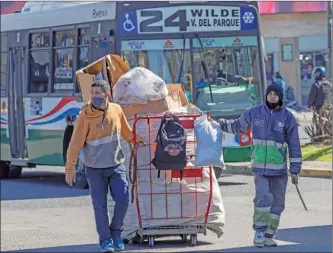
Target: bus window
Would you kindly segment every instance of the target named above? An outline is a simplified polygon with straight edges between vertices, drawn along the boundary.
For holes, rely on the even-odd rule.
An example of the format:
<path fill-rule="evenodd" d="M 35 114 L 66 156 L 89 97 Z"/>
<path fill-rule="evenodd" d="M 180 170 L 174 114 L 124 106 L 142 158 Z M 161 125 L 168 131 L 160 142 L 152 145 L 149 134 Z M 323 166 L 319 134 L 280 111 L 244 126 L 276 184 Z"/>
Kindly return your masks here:
<path fill-rule="evenodd" d="M 145 51 L 123 51 L 122 55 L 123 55 L 124 60 L 128 62 L 130 67 L 132 68 L 137 67 L 141 67 L 149 69 L 148 55 L 148 51 L 144 50 Z"/>
<path fill-rule="evenodd" d="M 258 85 L 260 84 L 259 72 L 258 49 L 256 37 L 222 37 L 220 38 L 199 38 L 193 39 L 193 54 L 194 62 L 193 81 L 196 91 L 197 106 L 204 111 L 210 111 L 213 117 L 237 117 L 258 101 L 257 92 Z M 202 66 L 202 61 L 204 62 L 207 71 L 205 72 Z"/>
<path fill-rule="evenodd" d="M 191 68 L 189 44 L 189 40 L 177 39 L 163 40 L 140 40 L 122 41 L 122 56 L 129 64 L 130 68 L 139 67 L 143 67 L 148 69 L 163 79 L 167 84 L 174 83 L 182 83 L 190 100 L 191 100 L 191 79 L 189 75 L 191 72 Z"/>
<path fill-rule="evenodd" d="M 93 41 L 92 52 L 93 57 L 92 61 L 95 61 L 103 57 L 111 52 L 111 45 L 107 38 L 103 37 L 95 37 L 91 40 Z"/>
<path fill-rule="evenodd" d="M 1 34 L 1 73 L 1 81 L 0 85 L 1 91 L 1 96 L 6 96 L 7 82 L 7 43 L 7 37 L 5 34 Z"/>
<path fill-rule="evenodd" d="M 1 52 L 1 95 L 4 96 L 6 95 L 7 83 L 7 70 L 6 72 L 7 66 L 7 52 Z"/>
<path fill-rule="evenodd" d="M 79 37 L 78 42 L 79 40 L 78 51 L 79 59 L 78 64 L 79 62 L 78 67 L 80 69 L 86 67 L 89 63 L 89 53 L 90 49 L 89 47 L 90 43 L 89 34 L 89 28 L 82 28 L 84 29 L 79 29 Z"/>
<path fill-rule="evenodd" d="M 29 68 L 30 68 L 29 77 L 28 93 L 47 93 L 48 89 L 50 70 L 50 35 L 46 31 L 42 33 L 34 33 L 30 35 L 30 39 L 29 60 L 30 61 Z"/>
<path fill-rule="evenodd" d="M 74 76 L 73 63 L 74 52 L 75 38 L 75 31 L 71 30 L 64 31 L 58 31 L 54 32 L 54 36 L 53 55 L 54 64 L 53 83 L 52 92 L 61 93 L 69 93 L 73 91 L 74 85 L 74 81 L 73 74 Z"/>
<path fill-rule="evenodd" d="M 90 61 L 90 39 L 89 28 L 81 28 L 83 29 L 79 29 L 78 36 L 79 36 L 78 39 L 79 44 L 78 45 L 78 69 L 81 69 L 89 65 Z M 78 85 L 76 85 L 76 93 L 80 92 Z"/>

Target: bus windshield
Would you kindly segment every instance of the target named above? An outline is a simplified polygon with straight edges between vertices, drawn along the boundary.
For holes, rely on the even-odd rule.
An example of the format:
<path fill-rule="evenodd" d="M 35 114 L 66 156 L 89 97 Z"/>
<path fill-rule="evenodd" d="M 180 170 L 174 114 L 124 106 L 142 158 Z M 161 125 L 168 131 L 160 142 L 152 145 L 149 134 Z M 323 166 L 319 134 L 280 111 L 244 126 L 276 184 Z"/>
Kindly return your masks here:
<path fill-rule="evenodd" d="M 209 111 L 212 117 L 228 117 L 232 118 L 237 117 L 253 105 L 257 103 L 260 99 L 257 95 L 257 90 L 260 86 L 259 60 L 258 53 L 258 44 L 256 36 L 220 37 L 216 37 L 202 38 L 197 36 L 197 38 L 185 39 L 143 40 L 132 40 L 122 41 L 121 48 L 124 59 L 128 61 L 131 68 L 139 66 L 149 69 L 168 83 L 181 83 L 185 88 L 188 99 L 199 107 L 202 111 Z"/>

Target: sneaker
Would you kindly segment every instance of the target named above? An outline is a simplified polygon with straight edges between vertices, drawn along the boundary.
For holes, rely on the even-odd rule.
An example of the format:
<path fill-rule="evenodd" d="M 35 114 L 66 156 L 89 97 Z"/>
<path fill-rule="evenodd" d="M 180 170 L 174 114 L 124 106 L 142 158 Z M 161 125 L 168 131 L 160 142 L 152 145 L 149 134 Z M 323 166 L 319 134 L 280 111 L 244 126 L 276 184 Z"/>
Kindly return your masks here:
<path fill-rule="evenodd" d="M 270 247 L 276 247 L 277 246 L 277 242 L 272 238 L 265 238 L 265 246 Z"/>
<path fill-rule="evenodd" d="M 264 247 L 265 245 L 265 241 L 264 232 L 256 232 L 254 237 L 254 241 L 253 242 L 256 247 Z"/>
<path fill-rule="evenodd" d="M 114 247 L 115 251 L 123 251 L 125 248 L 123 241 L 124 240 L 122 240 L 120 235 L 116 236 L 115 236 L 111 239 L 113 239 Z"/>
<path fill-rule="evenodd" d="M 103 252 L 114 252 L 114 246 L 111 240 L 107 240 L 103 241 L 103 242 L 100 247 L 100 251 Z"/>

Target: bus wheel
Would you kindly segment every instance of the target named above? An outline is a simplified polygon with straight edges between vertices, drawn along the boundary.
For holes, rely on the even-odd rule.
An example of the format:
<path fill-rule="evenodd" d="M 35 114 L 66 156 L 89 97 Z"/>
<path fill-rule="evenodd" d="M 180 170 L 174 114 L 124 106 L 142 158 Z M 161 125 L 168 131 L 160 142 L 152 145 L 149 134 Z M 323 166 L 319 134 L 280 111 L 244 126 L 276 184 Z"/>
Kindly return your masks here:
<path fill-rule="evenodd" d="M 223 169 L 222 171 L 222 168 L 218 167 L 213 167 L 215 175 L 217 180 L 221 177 L 222 173 Z"/>
<path fill-rule="evenodd" d="M 21 177 L 22 173 L 22 167 L 18 166 L 14 166 L 12 164 L 10 167 L 9 174 L 9 178 L 12 179 L 19 179 Z"/>
<path fill-rule="evenodd" d="M 7 179 L 9 176 L 9 166 L 6 162 L 2 161 L 0 161 L 0 180 L 3 179 Z"/>

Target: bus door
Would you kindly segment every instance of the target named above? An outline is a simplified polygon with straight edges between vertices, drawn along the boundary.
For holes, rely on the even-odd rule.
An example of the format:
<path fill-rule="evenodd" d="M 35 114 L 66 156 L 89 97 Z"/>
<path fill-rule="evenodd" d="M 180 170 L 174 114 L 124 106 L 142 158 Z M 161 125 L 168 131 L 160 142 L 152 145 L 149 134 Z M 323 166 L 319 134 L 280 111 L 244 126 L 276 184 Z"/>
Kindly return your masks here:
<path fill-rule="evenodd" d="M 14 48 L 10 48 L 10 77 L 9 81 L 8 114 L 9 140 L 10 144 L 12 160 L 12 165 L 26 166 L 22 160 L 26 158 L 26 148 L 25 127 L 24 108 L 23 97 L 24 69 L 25 51 L 25 47 L 16 47 Z"/>

